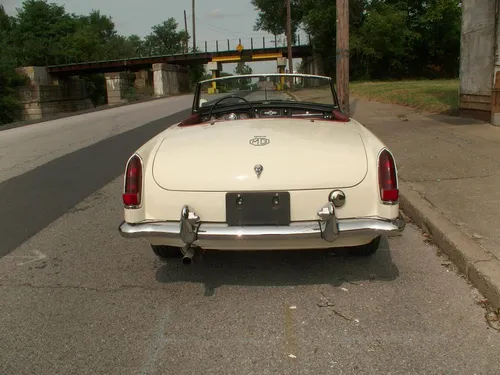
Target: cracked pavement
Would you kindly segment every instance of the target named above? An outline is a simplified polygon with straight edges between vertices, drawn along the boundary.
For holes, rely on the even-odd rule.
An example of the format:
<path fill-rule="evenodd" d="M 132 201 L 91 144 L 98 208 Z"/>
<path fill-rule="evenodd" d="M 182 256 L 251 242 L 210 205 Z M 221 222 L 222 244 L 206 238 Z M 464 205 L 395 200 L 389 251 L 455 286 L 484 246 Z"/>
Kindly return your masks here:
<path fill-rule="evenodd" d="M 485 309 L 478 305 L 483 297 L 465 281 L 420 231 L 410 223 L 402 237 L 383 241 L 378 253 L 371 259 L 348 257 L 341 251 L 214 252 L 204 254 L 201 263 L 186 267 L 178 260 L 165 263 L 158 261 L 145 241 L 120 238 L 117 228 L 122 218 L 121 198 L 122 165 L 114 161 L 98 164 L 91 174 L 85 170 L 71 175 L 71 185 L 57 184 L 68 196 L 46 183 L 39 183 L 40 196 L 51 198 L 46 206 L 36 200 L 38 195 L 26 198 L 40 214 L 31 211 L 19 212 L 18 227 L 39 220 L 31 235 L 11 229 L 2 237 L 17 236 L 19 244 L 5 253 L 0 262 L 0 374 L 273 374 L 360 374 L 364 373 L 397 374 L 488 374 L 497 372 L 500 333 L 490 328 L 485 320 Z M 105 151 L 110 155 L 125 153 L 139 138 L 166 126 L 171 117 L 65 156 L 39 172 L 30 171 L 34 182 L 46 171 L 55 179 L 54 170 L 64 175 L 68 166 L 92 162 Z M 26 193 L 19 185 L 30 185 L 22 176 L 0 185 L 14 209 Z M 10 216 L 0 217 L 4 228 Z"/>

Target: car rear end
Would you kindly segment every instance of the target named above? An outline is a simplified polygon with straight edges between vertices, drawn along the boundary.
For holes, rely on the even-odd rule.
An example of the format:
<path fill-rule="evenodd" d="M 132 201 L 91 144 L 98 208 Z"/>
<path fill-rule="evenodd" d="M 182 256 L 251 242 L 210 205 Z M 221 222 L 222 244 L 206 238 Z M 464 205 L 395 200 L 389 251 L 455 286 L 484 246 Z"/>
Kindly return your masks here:
<path fill-rule="evenodd" d="M 233 143 L 210 144 L 216 149 L 190 150 L 186 145 L 196 137 L 202 137 L 201 132 L 193 132 L 192 136 L 175 130 L 171 133 L 166 147 L 165 138 L 147 145 L 129 160 L 125 174 L 124 189 L 125 220 L 120 229 L 124 237 L 144 237 L 153 245 L 183 246 L 194 245 L 207 249 L 235 250 L 298 249 L 356 246 L 368 243 L 381 234 L 399 235 L 405 226 L 399 215 L 397 169 L 393 155 L 376 137 L 353 121 L 349 126 L 357 133 L 361 146 L 355 142 L 355 135 L 341 136 L 337 133 L 337 138 L 350 139 L 348 146 L 329 142 L 301 148 L 309 155 L 283 156 L 278 136 L 274 133 L 274 156 L 269 147 L 267 152 L 256 151 L 250 156 L 227 158 L 240 146 L 232 136 Z M 257 177 L 253 163 L 262 160 L 263 169 Z M 283 144 L 301 140 L 294 132 L 295 137 L 283 140 Z M 207 132 L 203 135 L 208 138 L 215 136 Z M 227 128 L 220 133 L 227 136 Z M 337 148 L 330 152 L 327 147 Z"/>

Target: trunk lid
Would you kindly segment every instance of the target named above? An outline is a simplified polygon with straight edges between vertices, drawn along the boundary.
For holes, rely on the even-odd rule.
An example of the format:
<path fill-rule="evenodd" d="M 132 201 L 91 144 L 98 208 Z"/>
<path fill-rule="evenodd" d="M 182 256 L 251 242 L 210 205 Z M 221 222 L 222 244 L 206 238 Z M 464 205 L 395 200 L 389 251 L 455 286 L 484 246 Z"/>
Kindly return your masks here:
<path fill-rule="evenodd" d="M 367 161 L 365 148 L 361 136 L 351 123 L 337 123 L 329 121 L 312 121 L 293 119 L 252 119 L 250 120 L 228 121 L 215 124 L 172 129 L 166 132 L 166 136 L 156 153 L 153 166 L 153 176 L 157 184 L 166 190 L 215 192 L 259 190 L 279 190 L 283 191 L 349 187 L 359 184 L 364 178 L 367 172 Z M 259 163 L 263 168 L 259 178 L 255 171 L 255 167 Z"/>

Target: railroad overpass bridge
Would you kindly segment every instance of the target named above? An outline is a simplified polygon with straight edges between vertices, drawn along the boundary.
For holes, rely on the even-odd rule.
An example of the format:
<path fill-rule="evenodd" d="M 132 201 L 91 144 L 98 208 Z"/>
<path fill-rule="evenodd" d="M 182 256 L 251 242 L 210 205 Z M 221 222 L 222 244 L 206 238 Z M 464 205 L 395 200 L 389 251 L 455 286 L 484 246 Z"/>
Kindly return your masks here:
<path fill-rule="evenodd" d="M 64 112 L 87 109 L 94 106 L 86 96 L 84 84 L 79 77 L 91 74 L 101 73 L 105 75 L 108 104 L 116 104 L 126 101 L 126 92 L 132 85 L 139 92 L 149 92 L 158 97 L 178 94 L 189 89 L 188 66 L 208 64 L 213 76 L 218 76 L 224 63 L 266 61 L 276 61 L 278 69 L 284 70 L 284 59 L 288 59 L 288 50 L 285 45 L 281 46 L 263 38 L 262 40 L 247 39 L 244 47 L 240 39 L 238 43 L 217 43 L 208 49 L 208 43 L 204 43 L 204 50 L 190 53 L 164 54 L 81 62 L 77 61 L 68 61 L 52 64 L 45 67 L 28 67 L 18 68 L 18 72 L 29 77 L 32 83 L 21 90 L 24 107 L 22 119 L 37 119 L 45 116 Z M 307 61 L 307 72 L 312 74 L 320 72 L 320 58 L 315 58 L 312 46 L 308 43 L 301 43 L 299 38 L 297 43 L 292 46 L 292 58 L 301 58 Z"/>
<path fill-rule="evenodd" d="M 138 71 L 146 69 L 151 69 L 153 64 L 158 64 L 163 63 L 182 66 L 197 65 L 203 65 L 212 62 L 228 63 L 242 61 L 266 61 L 275 60 L 280 57 L 288 57 L 287 47 L 264 46 L 259 48 L 254 48 L 252 43 L 251 48 L 247 49 L 244 46 L 241 51 L 235 50 L 224 50 L 171 54 L 141 56 L 108 60 L 80 62 L 67 62 L 63 64 L 48 65 L 47 69 L 50 74 L 59 76 L 66 75 L 80 75 L 98 73 L 120 72 L 125 71 Z M 292 56 L 295 58 L 306 58 L 312 56 L 313 53 L 311 45 L 294 45 L 292 48 Z"/>

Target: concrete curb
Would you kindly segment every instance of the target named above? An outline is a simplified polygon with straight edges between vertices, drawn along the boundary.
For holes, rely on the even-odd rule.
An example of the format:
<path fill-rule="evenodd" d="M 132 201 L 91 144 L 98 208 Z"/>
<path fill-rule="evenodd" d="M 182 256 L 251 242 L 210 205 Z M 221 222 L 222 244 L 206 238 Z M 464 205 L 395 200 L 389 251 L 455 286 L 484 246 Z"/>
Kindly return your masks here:
<path fill-rule="evenodd" d="M 434 206 L 408 184 L 400 179 L 400 207 L 406 215 L 412 219 L 416 225 L 432 236 L 432 240 L 450 259 L 473 285 L 485 296 L 494 308 L 500 308 L 500 261 L 482 248 L 449 220 Z"/>

